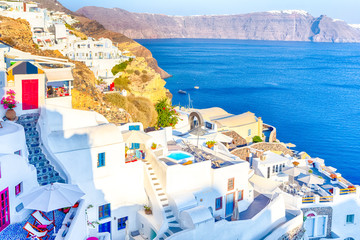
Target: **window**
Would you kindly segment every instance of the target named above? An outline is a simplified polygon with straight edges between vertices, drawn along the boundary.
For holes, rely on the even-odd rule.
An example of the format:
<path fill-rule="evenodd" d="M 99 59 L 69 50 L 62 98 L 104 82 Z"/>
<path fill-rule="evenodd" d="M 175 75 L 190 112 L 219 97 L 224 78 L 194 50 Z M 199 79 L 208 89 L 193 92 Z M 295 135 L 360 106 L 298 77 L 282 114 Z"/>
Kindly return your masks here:
<path fill-rule="evenodd" d="M 270 167 L 268 167 L 267 172 L 267 178 L 270 178 Z"/>
<path fill-rule="evenodd" d="M 105 153 L 100 153 L 99 152 L 98 157 L 97 167 L 101 167 L 105 166 Z"/>
<path fill-rule="evenodd" d="M 213 124 L 209 123 L 210 122 L 205 122 L 205 127 L 209 129 L 213 129 Z"/>
<path fill-rule="evenodd" d="M 230 191 L 234 189 L 234 178 L 230 178 L 229 180 L 228 178 L 228 191 Z"/>
<path fill-rule="evenodd" d="M 216 198 L 215 203 L 215 209 L 218 210 L 222 209 L 222 197 L 218 197 L 220 198 Z"/>
<path fill-rule="evenodd" d="M 16 155 L 22 156 L 21 155 L 21 150 L 19 150 L 13 153 Z"/>
<path fill-rule="evenodd" d="M 16 209 L 16 212 L 20 212 L 23 208 L 24 209 L 23 203 L 19 203 L 21 204 L 17 205 L 15 209 Z"/>
<path fill-rule="evenodd" d="M 128 220 L 128 216 L 121 218 L 118 219 L 118 230 L 125 229 L 126 227 L 126 221 Z"/>
<path fill-rule="evenodd" d="M 276 165 L 276 172 L 278 172 L 279 168 L 278 170 L 278 165 Z"/>
<path fill-rule="evenodd" d="M 282 172 L 282 164 L 280 164 L 279 167 L 279 171 Z"/>
<path fill-rule="evenodd" d="M 130 125 L 129 128 L 129 130 L 134 130 L 139 131 L 140 129 L 140 125 Z"/>
<path fill-rule="evenodd" d="M 274 174 L 275 170 L 275 165 L 273 165 L 273 171 L 272 171 Z"/>
<path fill-rule="evenodd" d="M 354 224 L 354 214 L 349 214 L 351 215 L 347 215 L 346 218 L 346 223 L 349 224 Z"/>
<path fill-rule="evenodd" d="M 111 204 L 104 204 L 106 205 L 99 206 L 99 220 L 107 218 L 111 216 L 110 205 Z"/>
<path fill-rule="evenodd" d="M 19 184 L 15 186 L 15 196 L 17 196 L 21 193 L 23 189 L 21 188 L 23 188 L 22 185 L 23 185 L 22 182 L 20 183 Z"/>
<path fill-rule="evenodd" d="M 243 199 L 243 190 L 239 190 L 241 191 L 238 191 L 238 201 L 244 200 Z"/>
<path fill-rule="evenodd" d="M 140 143 L 132 143 L 130 149 L 139 149 L 140 147 Z"/>
<path fill-rule="evenodd" d="M 102 232 L 107 232 L 111 233 L 111 221 L 101 224 L 99 224 L 99 230 L 100 234 Z"/>
<path fill-rule="evenodd" d="M 248 136 L 251 136 L 251 129 L 248 129 Z"/>

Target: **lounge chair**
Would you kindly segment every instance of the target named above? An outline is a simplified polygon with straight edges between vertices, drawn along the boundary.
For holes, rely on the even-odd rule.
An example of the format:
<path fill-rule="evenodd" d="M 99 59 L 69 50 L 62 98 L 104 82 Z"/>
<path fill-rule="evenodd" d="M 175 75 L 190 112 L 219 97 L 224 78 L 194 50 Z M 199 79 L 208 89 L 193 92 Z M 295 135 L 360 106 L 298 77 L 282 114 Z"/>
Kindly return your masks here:
<path fill-rule="evenodd" d="M 46 216 L 39 211 L 35 211 L 31 214 L 34 218 L 35 219 L 34 224 L 34 226 L 37 222 L 40 225 L 45 225 L 49 227 L 50 226 L 51 228 L 47 230 L 49 231 L 53 230 L 55 226 L 54 220 L 51 220 Z M 52 224 L 52 228 L 51 226 Z"/>
<path fill-rule="evenodd" d="M 51 236 L 48 235 L 48 230 L 42 231 L 40 229 L 28 222 L 27 222 L 23 228 L 23 229 L 27 231 L 28 233 L 26 237 L 27 238 L 31 236 L 35 236 L 40 239 L 47 239 Z"/>

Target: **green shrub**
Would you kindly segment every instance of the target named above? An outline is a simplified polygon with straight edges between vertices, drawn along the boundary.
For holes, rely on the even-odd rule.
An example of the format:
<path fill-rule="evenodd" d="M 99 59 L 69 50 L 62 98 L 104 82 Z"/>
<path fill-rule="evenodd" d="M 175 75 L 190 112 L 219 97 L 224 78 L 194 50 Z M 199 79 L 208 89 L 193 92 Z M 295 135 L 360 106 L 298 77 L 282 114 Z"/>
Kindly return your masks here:
<path fill-rule="evenodd" d="M 177 124 L 178 120 L 178 118 L 177 116 L 179 115 L 173 107 L 168 103 L 168 99 L 164 98 L 166 99 L 163 99 L 159 100 L 155 106 L 158 116 L 157 119 L 157 126 L 158 128 L 163 127 L 169 127 L 169 126 L 173 127 Z"/>
<path fill-rule="evenodd" d="M 124 89 L 128 91 L 130 91 L 129 85 L 130 83 L 130 79 L 129 81 L 128 77 L 120 76 L 120 77 L 115 79 L 114 82 L 114 87 L 117 89 Z"/>
<path fill-rule="evenodd" d="M 135 70 L 134 73 L 139 76 L 140 75 L 140 71 L 139 70 Z"/>
<path fill-rule="evenodd" d="M 142 70 L 143 75 L 144 74 L 147 74 L 147 71 L 146 70 Z"/>
<path fill-rule="evenodd" d="M 121 63 L 114 66 L 111 71 L 112 71 L 113 75 L 115 75 L 120 72 L 123 72 L 131 61 L 130 59 L 129 61 L 125 61 Z"/>
<path fill-rule="evenodd" d="M 262 142 L 263 141 L 260 136 L 254 136 L 253 139 L 254 144 L 255 143 Z"/>
<path fill-rule="evenodd" d="M 128 109 L 129 104 L 127 99 L 128 98 L 117 93 L 113 93 L 111 94 L 106 94 L 105 96 L 105 100 L 111 103 L 117 107 L 118 108 L 122 108 L 126 110 Z"/>

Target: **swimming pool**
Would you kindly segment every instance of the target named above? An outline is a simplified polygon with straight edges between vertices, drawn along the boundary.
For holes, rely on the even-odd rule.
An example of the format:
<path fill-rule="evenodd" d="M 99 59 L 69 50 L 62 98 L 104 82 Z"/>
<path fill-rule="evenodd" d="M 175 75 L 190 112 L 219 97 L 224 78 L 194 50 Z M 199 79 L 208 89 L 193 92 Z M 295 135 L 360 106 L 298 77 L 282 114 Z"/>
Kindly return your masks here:
<path fill-rule="evenodd" d="M 173 152 L 169 152 L 169 155 L 168 153 L 167 157 L 176 161 L 180 163 L 184 163 L 184 162 L 192 160 L 192 161 L 194 160 L 194 156 L 188 153 L 181 151 L 171 151 Z"/>

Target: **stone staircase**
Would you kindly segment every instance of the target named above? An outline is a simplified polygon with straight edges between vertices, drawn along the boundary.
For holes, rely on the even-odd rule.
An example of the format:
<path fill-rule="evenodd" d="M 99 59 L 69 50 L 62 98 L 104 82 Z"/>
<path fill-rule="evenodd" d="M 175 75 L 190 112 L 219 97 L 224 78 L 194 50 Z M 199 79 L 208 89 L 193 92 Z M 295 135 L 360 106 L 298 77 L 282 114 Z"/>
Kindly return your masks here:
<path fill-rule="evenodd" d="M 39 134 L 36 129 L 36 125 L 38 121 L 40 114 L 26 114 L 20 116 L 17 123 L 23 126 L 25 131 L 26 143 L 29 153 L 28 159 L 30 164 L 34 165 L 37 170 L 37 180 L 40 185 L 46 185 L 51 183 L 58 182 L 65 183 L 65 180 L 60 177 L 58 172 L 54 168 L 46 158 L 42 151 L 40 147 Z"/>
<path fill-rule="evenodd" d="M 145 165 L 146 164 L 147 171 L 150 176 L 151 182 L 152 186 L 153 185 L 161 205 L 162 205 L 168 224 L 169 227 L 161 237 L 159 237 L 159 240 L 163 240 L 166 239 L 172 235 L 183 230 L 183 229 L 180 228 L 180 224 L 177 221 L 172 210 L 169 205 L 168 199 L 157 177 L 155 172 L 152 167 L 151 163 L 145 160 L 144 161 Z"/>

